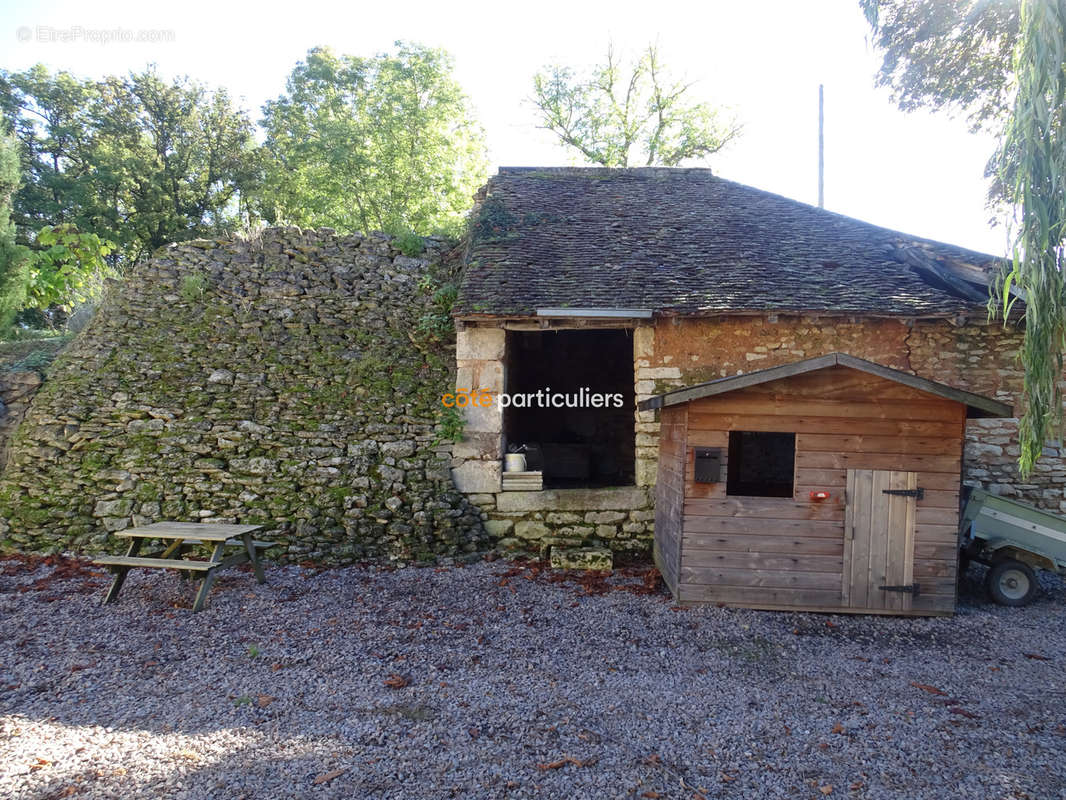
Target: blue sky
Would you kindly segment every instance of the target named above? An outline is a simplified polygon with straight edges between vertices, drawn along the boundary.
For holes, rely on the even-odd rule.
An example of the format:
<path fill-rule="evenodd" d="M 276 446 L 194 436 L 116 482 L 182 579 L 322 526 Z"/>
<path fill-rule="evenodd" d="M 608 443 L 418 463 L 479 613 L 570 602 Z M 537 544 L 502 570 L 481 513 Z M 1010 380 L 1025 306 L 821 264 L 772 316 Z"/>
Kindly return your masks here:
<path fill-rule="evenodd" d="M 985 201 L 984 166 L 996 143 L 990 135 L 972 135 L 964 121 L 926 113 L 903 114 L 872 83 L 878 63 L 856 0 L 767 0 L 763 2 L 555 2 L 382 2 L 245 4 L 188 0 L 180 4 L 39 2 L 17 1 L 0 9 L 0 66 L 18 70 L 39 62 L 87 76 L 127 72 L 155 62 L 164 75 L 186 74 L 208 84 L 226 86 L 257 119 L 262 102 L 278 94 L 294 64 L 314 45 L 327 45 L 339 51 L 367 55 L 389 49 L 394 40 L 405 39 L 448 49 L 456 59 L 457 76 L 470 96 L 486 130 L 492 165 L 563 165 L 578 162 L 540 129 L 528 100 L 533 72 L 547 63 L 591 64 L 603 55 L 610 37 L 618 48 L 633 51 L 656 39 L 670 67 L 695 81 L 694 95 L 730 106 L 745 125 L 743 139 L 707 163 L 718 175 L 807 202 L 817 202 L 817 87 L 823 82 L 826 93 L 826 208 L 892 228 L 997 254 L 1007 252 L 1004 228 L 990 226 Z M 153 43 L 87 41 L 117 27 L 135 36 L 138 31 L 166 31 L 167 42 Z M 40 41 L 38 28 L 71 33 L 81 41 Z"/>

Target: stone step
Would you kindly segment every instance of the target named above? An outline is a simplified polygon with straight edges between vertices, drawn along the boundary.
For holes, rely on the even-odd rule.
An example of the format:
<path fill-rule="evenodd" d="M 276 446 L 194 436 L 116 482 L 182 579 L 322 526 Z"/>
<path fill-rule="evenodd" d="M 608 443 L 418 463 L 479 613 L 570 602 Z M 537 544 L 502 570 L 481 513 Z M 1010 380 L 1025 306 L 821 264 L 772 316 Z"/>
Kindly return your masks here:
<path fill-rule="evenodd" d="M 558 569 L 587 570 L 611 570 L 613 566 L 613 558 L 612 551 L 606 548 L 593 547 L 565 548 L 552 547 L 550 561 L 551 568 Z"/>

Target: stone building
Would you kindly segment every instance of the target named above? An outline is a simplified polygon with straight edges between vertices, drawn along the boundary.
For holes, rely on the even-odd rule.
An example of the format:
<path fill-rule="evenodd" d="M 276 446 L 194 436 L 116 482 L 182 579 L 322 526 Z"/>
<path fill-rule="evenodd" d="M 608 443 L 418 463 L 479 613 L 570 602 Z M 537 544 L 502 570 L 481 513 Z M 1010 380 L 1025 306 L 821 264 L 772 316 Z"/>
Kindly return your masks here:
<path fill-rule="evenodd" d="M 636 404 L 667 390 L 838 352 L 1018 406 L 1022 374 L 1016 358 L 1023 332 L 1017 326 L 987 321 L 988 279 L 997 267 L 994 257 L 889 230 L 722 179 L 700 169 L 503 168 L 486 184 L 475 213 L 457 305 L 457 388 L 493 392 L 524 392 L 542 385 L 569 393 L 581 388 L 624 395 L 626 408 L 620 414 L 599 409 L 532 412 L 495 405 L 466 408 L 465 440 L 454 448 L 452 473 L 458 488 L 486 513 L 488 532 L 510 544 L 543 550 L 553 545 L 605 544 L 616 550 L 646 548 L 652 526 L 660 427 L 656 411 L 637 411 Z M 1051 446 L 1028 481 L 1019 479 L 1016 418 L 968 421 L 963 481 L 1051 509 L 1065 511 L 1066 465 Z M 509 445 L 526 445 L 531 468 L 540 466 L 544 485 L 540 491 L 509 491 L 502 485 L 501 460 Z"/>
<path fill-rule="evenodd" d="M 636 406 L 663 391 L 837 352 L 1018 406 L 1020 329 L 987 321 L 985 302 L 995 258 L 877 227 L 689 169 L 501 169 L 480 196 L 464 251 L 430 238 L 413 251 L 389 237 L 277 228 L 252 239 L 204 239 L 163 248 L 112 291 L 91 323 L 53 364 L 44 383 L 0 385 L 7 412 L 0 443 L 9 453 L 0 473 L 0 549 L 96 551 L 113 545 L 109 533 L 156 519 L 262 522 L 284 549 L 269 554 L 290 559 L 427 561 L 477 552 L 492 541 L 542 552 L 554 545 L 606 545 L 619 552 L 651 548 L 660 424 L 657 412 Z M 967 424 L 964 481 L 1065 512 L 1066 465 L 1052 446 L 1026 482 L 1018 478 L 1016 419 L 971 419 Z M 610 399 L 592 407 L 504 407 L 500 391 L 517 396 L 550 390 L 563 396 L 589 391 Z M 498 402 L 465 406 L 459 419 L 442 416 L 441 399 L 453 388 L 490 393 Z M 523 445 L 535 480 L 504 484 L 501 462 L 509 445 Z M 454 338 L 443 306 L 458 281 Z M 465 422 L 462 438 L 451 444 L 456 422 Z"/>

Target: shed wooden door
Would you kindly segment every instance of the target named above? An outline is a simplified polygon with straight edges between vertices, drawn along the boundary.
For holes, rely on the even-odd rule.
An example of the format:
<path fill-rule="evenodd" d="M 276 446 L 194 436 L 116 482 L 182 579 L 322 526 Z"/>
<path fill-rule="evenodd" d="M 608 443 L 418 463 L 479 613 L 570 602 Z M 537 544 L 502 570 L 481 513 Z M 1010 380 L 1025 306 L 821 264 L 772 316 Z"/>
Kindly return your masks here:
<path fill-rule="evenodd" d="M 913 594 L 906 592 L 886 590 L 880 587 L 900 587 L 913 585 L 913 562 L 916 497 L 885 492 L 917 489 L 917 472 L 848 469 L 847 474 L 843 584 L 843 603 L 850 608 L 907 611 L 911 609 Z"/>

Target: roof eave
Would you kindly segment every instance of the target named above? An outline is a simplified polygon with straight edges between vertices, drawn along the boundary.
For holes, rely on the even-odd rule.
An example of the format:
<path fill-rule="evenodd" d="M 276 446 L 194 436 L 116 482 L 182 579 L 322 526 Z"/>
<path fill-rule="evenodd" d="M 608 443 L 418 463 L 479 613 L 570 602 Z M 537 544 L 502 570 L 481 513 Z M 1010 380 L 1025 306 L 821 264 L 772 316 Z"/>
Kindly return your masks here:
<path fill-rule="evenodd" d="M 1012 406 L 990 398 L 958 389 L 846 354 L 838 352 L 739 375 L 714 380 L 654 396 L 638 404 L 639 411 L 653 410 L 727 393 L 752 386 L 839 365 L 876 375 L 967 406 L 967 416 L 971 418 L 1007 418 L 1013 416 Z"/>

